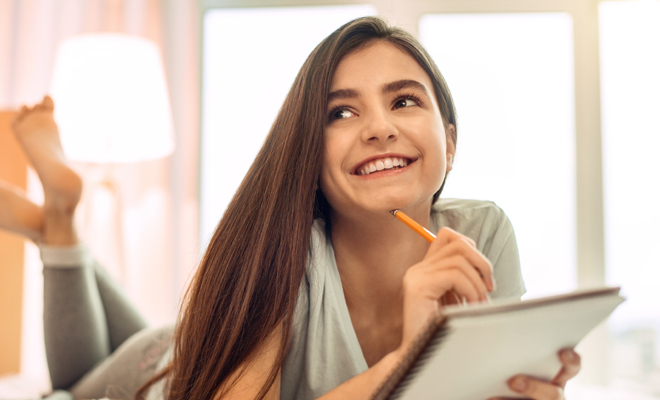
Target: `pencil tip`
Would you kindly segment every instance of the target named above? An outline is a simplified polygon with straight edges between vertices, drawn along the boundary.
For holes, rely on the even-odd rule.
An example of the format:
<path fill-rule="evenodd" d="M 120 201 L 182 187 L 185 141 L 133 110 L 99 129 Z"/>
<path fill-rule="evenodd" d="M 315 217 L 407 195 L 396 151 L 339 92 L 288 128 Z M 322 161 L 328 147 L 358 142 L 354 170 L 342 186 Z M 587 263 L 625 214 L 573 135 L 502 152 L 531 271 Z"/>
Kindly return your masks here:
<path fill-rule="evenodd" d="M 394 216 L 396 216 L 396 214 L 399 210 L 397 209 L 395 210 L 391 210 L 390 213 Z"/>

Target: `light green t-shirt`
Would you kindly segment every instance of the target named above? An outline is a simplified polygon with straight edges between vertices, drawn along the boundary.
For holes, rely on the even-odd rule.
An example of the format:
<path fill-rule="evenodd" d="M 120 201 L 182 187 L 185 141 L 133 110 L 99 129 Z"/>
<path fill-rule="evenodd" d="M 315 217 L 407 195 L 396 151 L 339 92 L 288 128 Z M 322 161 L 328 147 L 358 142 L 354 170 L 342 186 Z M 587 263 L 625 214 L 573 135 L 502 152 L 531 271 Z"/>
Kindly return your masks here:
<path fill-rule="evenodd" d="M 293 322 L 289 353 L 283 365 L 281 383 L 281 400 L 311 400 L 319 397 L 353 377 L 363 372 L 368 368 L 351 321 L 344 295 L 331 241 L 326 234 L 324 223 L 318 219 L 313 225 L 310 251 L 311 255 L 298 296 Z M 526 291 L 522 278 L 516 241 L 512 225 L 503 211 L 492 202 L 472 200 L 441 199 L 433 206 L 429 229 L 435 233 L 442 227 L 449 227 L 473 239 L 482 253 L 491 261 L 497 288 L 490 294 L 491 298 L 520 298 Z"/>

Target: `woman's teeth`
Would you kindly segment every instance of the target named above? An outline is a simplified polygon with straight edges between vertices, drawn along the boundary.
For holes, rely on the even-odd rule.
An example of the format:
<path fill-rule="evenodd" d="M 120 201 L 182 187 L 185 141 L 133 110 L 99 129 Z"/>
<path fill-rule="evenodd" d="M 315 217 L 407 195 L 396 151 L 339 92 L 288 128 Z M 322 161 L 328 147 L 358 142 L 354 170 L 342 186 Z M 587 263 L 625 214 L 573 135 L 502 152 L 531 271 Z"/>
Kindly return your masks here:
<path fill-rule="evenodd" d="M 408 160 L 404 158 L 396 157 L 387 157 L 385 158 L 371 161 L 365 164 L 358 169 L 358 175 L 367 175 L 378 171 L 402 168 L 408 165 Z"/>

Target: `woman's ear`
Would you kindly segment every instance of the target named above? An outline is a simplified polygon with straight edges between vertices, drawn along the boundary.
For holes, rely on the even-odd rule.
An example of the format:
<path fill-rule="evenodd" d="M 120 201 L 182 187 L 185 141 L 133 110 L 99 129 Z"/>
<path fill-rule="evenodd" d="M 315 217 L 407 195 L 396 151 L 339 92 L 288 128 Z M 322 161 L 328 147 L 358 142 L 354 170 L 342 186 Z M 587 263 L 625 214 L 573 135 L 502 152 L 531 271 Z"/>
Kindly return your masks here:
<path fill-rule="evenodd" d="M 446 171 L 447 173 L 451 171 L 453 167 L 453 162 L 455 154 L 456 148 L 455 140 L 456 136 L 456 132 L 455 127 L 452 123 L 447 125 L 446 150 Z"/>

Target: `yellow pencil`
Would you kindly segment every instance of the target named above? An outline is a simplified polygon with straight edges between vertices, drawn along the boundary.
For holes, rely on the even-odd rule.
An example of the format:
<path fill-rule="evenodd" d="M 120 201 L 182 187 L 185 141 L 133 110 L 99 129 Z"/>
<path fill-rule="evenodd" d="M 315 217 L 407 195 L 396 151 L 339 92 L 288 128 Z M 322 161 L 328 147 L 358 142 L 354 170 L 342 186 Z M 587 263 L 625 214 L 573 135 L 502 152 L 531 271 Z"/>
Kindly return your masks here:
<path fill-rule="evenodd" d="M 389 212 L 391 212 L 394 216 L 405 224 L 429 242 L 433 242 L 436 237 L 433 233 L 419 224 L 404 213 L 399 210 L 393 210 Z"/>

